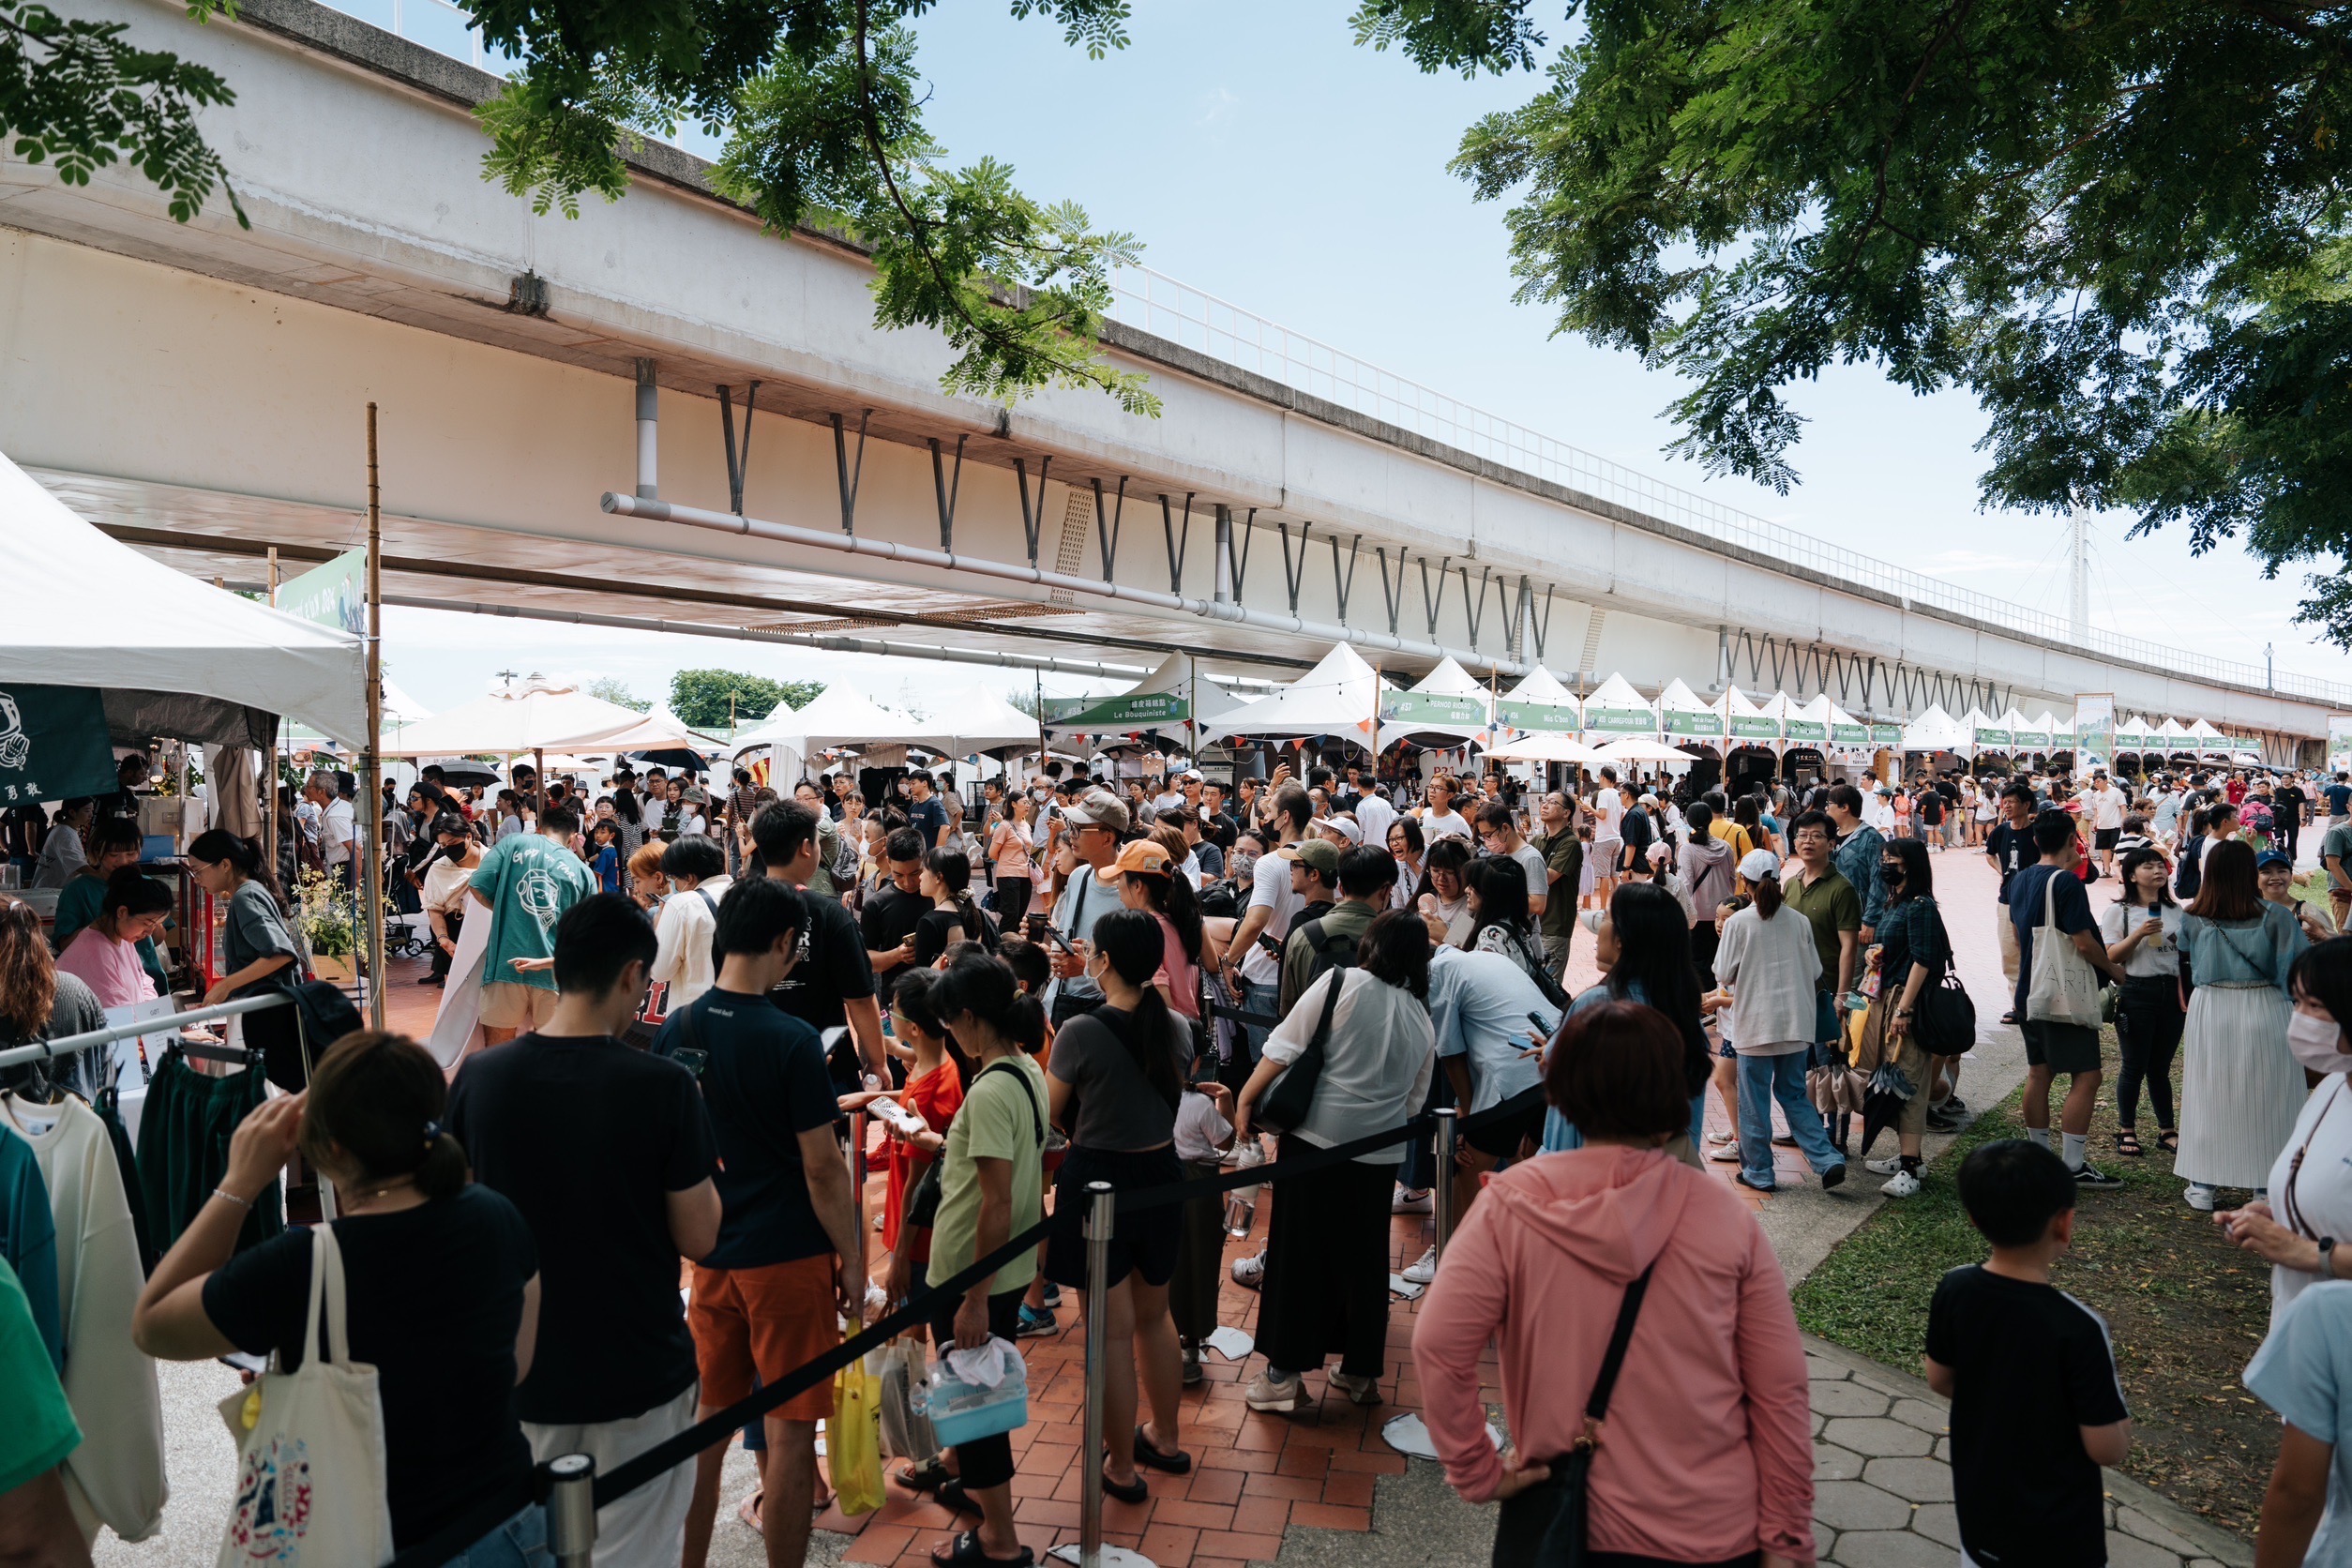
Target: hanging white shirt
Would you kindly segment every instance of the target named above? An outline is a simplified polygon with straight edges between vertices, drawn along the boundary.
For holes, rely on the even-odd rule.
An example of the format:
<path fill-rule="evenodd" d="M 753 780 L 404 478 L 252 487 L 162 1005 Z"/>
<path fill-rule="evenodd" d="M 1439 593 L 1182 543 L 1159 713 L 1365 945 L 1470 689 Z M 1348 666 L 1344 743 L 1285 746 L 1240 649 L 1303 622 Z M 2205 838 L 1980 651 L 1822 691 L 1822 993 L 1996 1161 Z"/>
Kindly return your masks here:
<path fill-rule="evenodd" d="M 32 883 L 33 888 L 65 888 L 86 864 L 86 855 L 81 834 L 69 825 L 61 822 L 51 829 L 44 842 Z"/>

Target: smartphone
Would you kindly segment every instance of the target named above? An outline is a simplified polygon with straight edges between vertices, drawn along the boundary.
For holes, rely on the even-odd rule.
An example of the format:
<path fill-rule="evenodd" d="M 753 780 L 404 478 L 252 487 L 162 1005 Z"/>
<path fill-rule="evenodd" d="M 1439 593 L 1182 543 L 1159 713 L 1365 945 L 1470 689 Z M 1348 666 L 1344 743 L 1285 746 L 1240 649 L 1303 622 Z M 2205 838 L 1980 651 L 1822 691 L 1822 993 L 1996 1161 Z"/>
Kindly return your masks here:
<path fill-rule="evenodd" d="M 1075 953 L 1064 934 L 1056 927 L 1049 922 L 1041 922 L 1039 929 L 1043 939 L 1064 953 Z"/>

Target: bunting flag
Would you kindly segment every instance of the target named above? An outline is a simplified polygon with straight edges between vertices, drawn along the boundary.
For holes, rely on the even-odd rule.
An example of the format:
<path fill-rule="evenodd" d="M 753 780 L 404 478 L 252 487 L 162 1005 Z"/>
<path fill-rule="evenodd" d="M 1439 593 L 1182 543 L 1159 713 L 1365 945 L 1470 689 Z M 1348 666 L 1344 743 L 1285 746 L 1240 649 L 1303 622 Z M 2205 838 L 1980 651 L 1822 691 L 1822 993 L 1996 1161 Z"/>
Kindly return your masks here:
<path fill-rule="evenodd" d="M 755 788 L 767 787 L 772 771 L 772 754 L 763 749 L 760 757 L 753 761 L 749 769 Z"/>

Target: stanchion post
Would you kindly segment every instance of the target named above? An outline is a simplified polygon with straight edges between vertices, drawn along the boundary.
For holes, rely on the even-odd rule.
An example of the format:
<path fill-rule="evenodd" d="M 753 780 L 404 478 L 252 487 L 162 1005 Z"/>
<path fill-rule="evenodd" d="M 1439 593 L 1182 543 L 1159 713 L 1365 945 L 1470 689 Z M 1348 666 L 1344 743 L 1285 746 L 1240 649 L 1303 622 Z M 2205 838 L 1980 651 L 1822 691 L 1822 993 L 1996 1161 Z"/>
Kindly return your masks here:
<path fill-rule="evenodd" d="M 1088 1290 L 1085 1355 L 1084 1448 L 1080 1456 L 1082 1482 L 1080 1568 L 1101 1568 L 1103 1553 L 1103 1510 L 1102 1473 L 1105 1440 L 1107 1328 L 1109 1303 L 1108 1266 L 1114 1221 L 1114 1193 L 1108 1182 L 1089 1183 L 1090 1207 L 1084 1228 L 1088 1260 Z"/>
<path fill-rule="evenodd" d="M 575 1454 L 559 1456 L 546 1466 L 550 1483 L 547 1509 L 549 1548 L 561 1568 L 592 1568 L 596 1528 L 594 1496 L 595 1462 L 593 1455 Z"/>
<path fill-rule="evenodd" d="M 1441 1259 L 1455 1224 L 1454 1182 L 1457 1148 L 1457 1109 L 1450 1108 L 1436 1108 L 1433 1207 L 1435 1225 L 1435 1246 Z"/>
<path fill-rule="evenodd" d="M 870 1227 L 867 1208 L 867 1139 L 869 1128 L 868 1112 L 861 1109 L 852 1113 L 849 1156 L 849 1171 L 852 1183 L 857 1253 L 854 1288 L 859 1293 L 858 1304 L 852 1316 L 853 1326 L 863 1328 L 866 1292 L 870 1278 L 867 1250 Z"/>

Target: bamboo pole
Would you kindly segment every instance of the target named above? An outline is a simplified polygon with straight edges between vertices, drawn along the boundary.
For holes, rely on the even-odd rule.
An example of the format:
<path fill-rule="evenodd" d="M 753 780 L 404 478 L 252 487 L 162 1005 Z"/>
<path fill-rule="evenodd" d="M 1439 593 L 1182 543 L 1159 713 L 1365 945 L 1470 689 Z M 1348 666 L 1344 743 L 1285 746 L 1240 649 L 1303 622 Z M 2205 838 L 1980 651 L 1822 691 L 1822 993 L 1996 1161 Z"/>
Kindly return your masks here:
<path fill-rule="evenodd" d="M 384 936 L 383 912 L 384 864 L 380 740 L 382 722 L 382 643 L 381 522 L 377 406 L 372 400 L 367 404 L 368 534 L 367 558 L 366 732 L 363 754 L 363 808 L 360 814 L 366 823 L 366 850 L 360 895 L 364 899 L 369 965 L 369 1004 L 370 1027 L 382 1031 L 385 1018 Z"/>
<path fill-rule="evenodd" d="M 276 808 L 279 781 L 278 751 L 283 716 L 273 716 L 269 746 L 260 760 L 261 787 L 264 829 L 264 864 L 274 879 L 277 872 L 279 850 Z M 267 551 L 267 602 L 273 608 L 277 606 L 279 574 L 279 550 L 273 544 Z"/>

